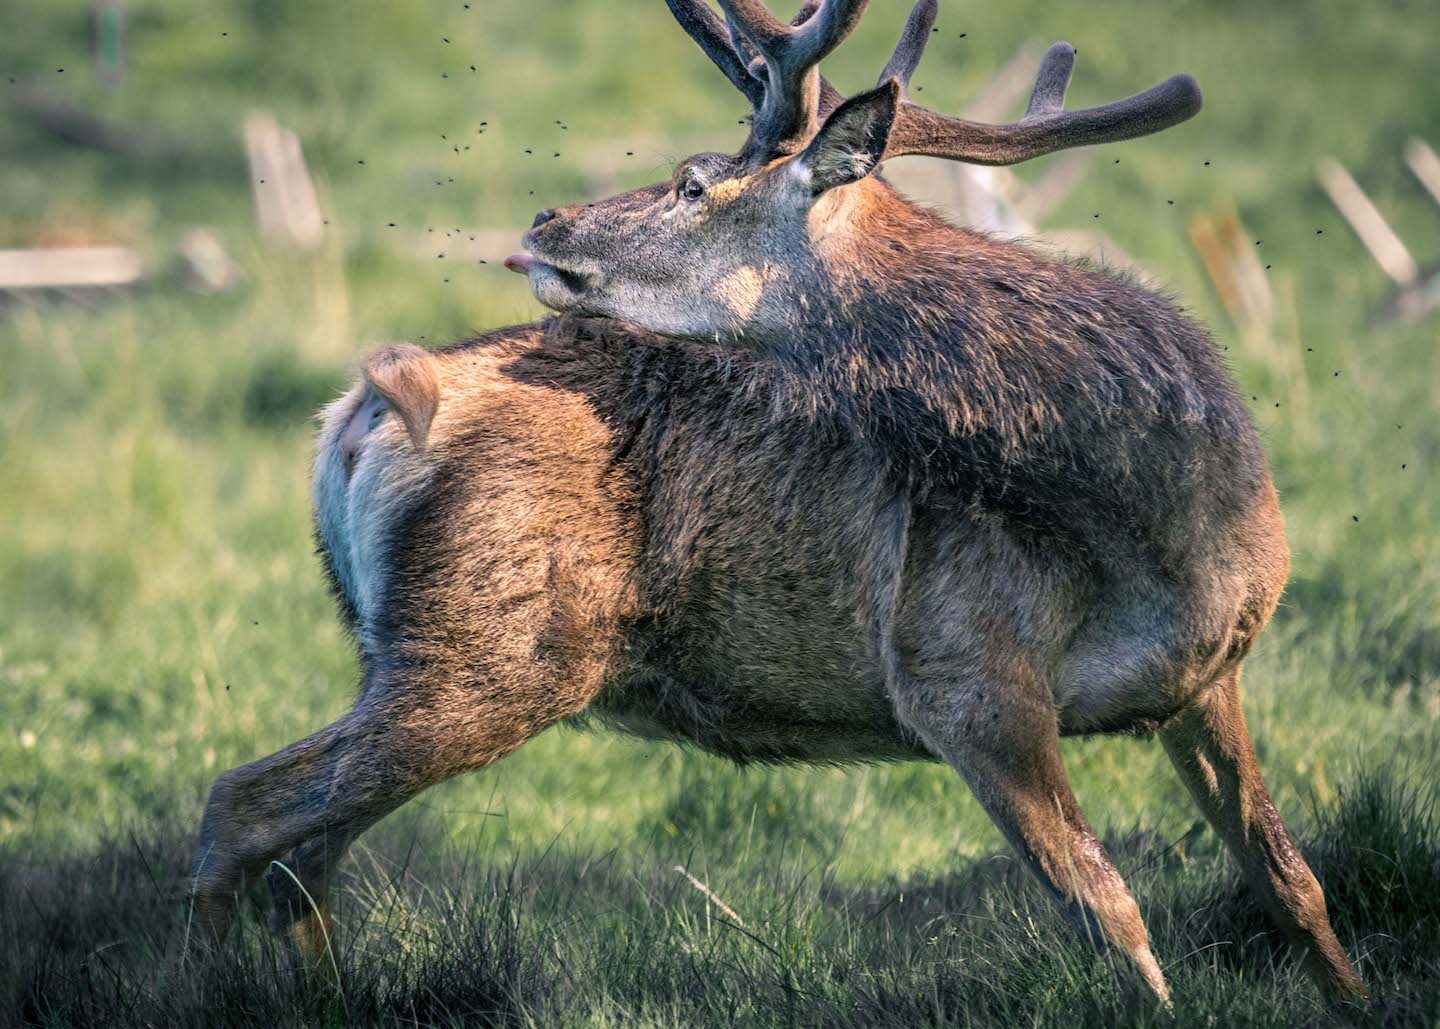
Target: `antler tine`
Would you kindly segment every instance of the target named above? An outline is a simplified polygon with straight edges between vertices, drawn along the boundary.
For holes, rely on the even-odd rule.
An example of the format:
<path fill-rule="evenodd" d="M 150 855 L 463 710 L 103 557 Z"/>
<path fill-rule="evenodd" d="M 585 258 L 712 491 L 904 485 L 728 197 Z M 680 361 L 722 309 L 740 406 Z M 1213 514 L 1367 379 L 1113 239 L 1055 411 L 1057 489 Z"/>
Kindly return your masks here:
<path fill-rule="evenodd" d="M 938 14 L 938 0 L 917 0 L 910 13 L 892 55 L 877 81 L 878 86 L 893 77 L 900 82 L 902 99 L 907 98 L 909 82 L 920 61 Z"/>
<path fill-rule="evenodd" d="M 763 99 L 763 84 L 748 72 L 742 51 L 738 52 L 731 44 L 725 24 L 703 0 L 666 0 L 669 9 L 681 26 L 730 80 L 751 102 L 758 109 Z"/>
<path fill-rule="evenodd" d="M 763 87 L 766 80 L 763 59 L 757 56 L 755 49 L 745 38 L 736 24 L 727 17 L 725 23 L 731 46 L 750 76 Z"/>
<path fill-rule="evenodd" d="M 1025 118 L 1029 119 L 1038 116 L 1062 111 L 1065 98 L 1073 72 L 1076 50 L 1070 43 L 1061 41 L 1054 44 L 1048 49 L 1041 62 L 1027 107 Z"/>
<path fill-rule="evenodd" d="M 844 102 L 845 98 L 822 74 L 819 80 L 818 119 L 823 122 L 834 109 Z M 807 0 L 791 21 L 792 27 L 801 25 L 811 17 L 821 4 L 821 0 Z"/>
<path fill-rule="evenodd" d="M 765 82 L 764 60 L 757 57 L 754 49 L 744 37 L 738 23 L 727 18 L 727 24 L 733 46 L 750 69 L 750 74 L 761 82 Z M 820 8 L 822 0 L 807 0 L 789 23 L 792 29 L 804 24 Z M 756 67 L 756 60 L 761 63 Z"/>
<path fill-rule="evenodd" d="M 837 107 L 844 102 L 845 97 L 836 90 L 822 74 L 820 78 L 820 93 L 818 103 L 818 117 L 821 122 Z M 799 26 L 809 19 L 820 6 L 822 0 L 807 0 L 789 24 L 793 27 Z"/>
<path fill-rule="evenodd" d="M 768 61 L 773 57 L 782 65 L 803 71 L 816 64 L 848 36 L 868 6 L 869 0 L 829 0 L 816 4 L 807 3 L 789 26 L 774 17 L 760 0 L 719 0 L 727 18 Z"/>
<path fill-rule="evenodd" d="M 870 0 L 828 0 L 815 6 L 807 4 L 789 27 L 774 17 L 760 0 L 719 0 L 733 41 L 746 40 L 763 58 L 763 65 L 752 62 L 748 74 L 764 77 L 764 97 L 753 122 L 751 144 L 754 149 L 769 152 L 785 152 L 799 148 L 813 133 L 821 100 L 839 96 L 830 88 L 822 90 L 816 65 L 847 37 L 867 8 Z"/>
<path fill-rule="evenodd" d="M 687 33 L 750 101 L 757 114 L 763 105 L 767 78 L 763 59 L 757 57 L 754 49 L 745 38 L 736 22 L 722 19 L 702 0 L 666 0 L 668 7 L 681 26 Z M 818 116 L 823 119 L 845 98 L 822 76 L 819 81 Z M 791 28 L 804 24 L 821 7 L 821 0 L 807 0 L 791 22 Z"/>
<path fill-rule="evenodd" d="M 794 28 L 804 24 L 818 10 L 821 5 L 822 0 L 807 0 L 790 22 L 790 26 Z"/>
<path fill-rule="evenodd" d="M 1193 117 L 1200 109 L 1203 99 L 1197 83 L 1187 74 L 1176 75 L 1150 89 L 1120 101 L 1088 109 L 1065 111 L 1063 102 L 1073 68 L 1075 49 L 1064 42 L 1053 45 L 1042 60 L 1025 116 L 1013 125 L 993 125 L 942 115 L 908 102 L 901 105 L 885 153 L 885 158 L 916 154 L 986 165 L 1010 165 L 1072 147 L 1120 141 L 1158 132 Z"/>

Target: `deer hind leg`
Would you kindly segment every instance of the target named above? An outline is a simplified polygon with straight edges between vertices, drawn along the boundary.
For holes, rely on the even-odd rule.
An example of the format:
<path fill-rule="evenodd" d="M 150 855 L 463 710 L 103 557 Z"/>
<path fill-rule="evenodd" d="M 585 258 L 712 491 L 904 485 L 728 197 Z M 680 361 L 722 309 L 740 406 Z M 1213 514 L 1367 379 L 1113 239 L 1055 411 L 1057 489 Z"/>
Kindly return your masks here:
<path fill-rule="evenodd" d="M 1293 945 L 1305 955 L 1307 967 L 1328 997 L 1364 1001 L 1368 993 L 1329 925 L 1323 891 L 1279 818 L 1261 776 L 1240 705 L 1238 668 L 1223 677 L 1165 725 L 1160 734 L 1166 752 L 1208 820 L 1225 841 L 1249 883 Z"/>
<path fill-rule="evenodd" d="M 347 772 L 378 720 L 362 704 L 333 724 L 273 754 L 223 773 L 213 784 L 201 826 L 200 838 L 192 872 L 192 932 L 201 940 L 219 942 L 227 935 L 238 899 L 273 860 L 325 827 L 341 828 L 334 799 L 353 795 L 344 791 Z"/>
<path fill-rule="evenodd" d="M 989 815 L 1081 935 L 1106 954 L 1118 949 L 1148 991 L 1168 1004 L 1167 984 L 1151 951 L 1138 906 L 1077 804 L 1062 766 L 1055 708 L 1036 688 L 1021 696 L 1014 682 L 990 678 L 984 681 L 912 682 L 902 684 L 896 705 L 902 721 L 964 777 Z"/>
<path fill-rule="evenodd" d="M 334 871 L 359 833 L 353 826 L 348 829 L 327 829 L 296 847 L 288 859 L 272 861 L 265 875 L 272 900 L 271 927 L 274 932 L 289 939 L 299 954 L 313 962 L 323 959 L 333 940 L 333 926 L 329 898 Z"/>
<path fill-rule="evenodd" d="M 239 896 L 268 869 L 278 904 L 276 920 L 304 952 L 322 955 L 330 932 L 326 892 L 333 868 L 355 837 L 430 785 L 496 761 L 557 720 L 583 707 L 589 693 L 552 687 L 542 694 L 528 688 L 488 691 L 476 686 L 431 689 L 421 681 L 390 689 L 370 688 L 356 708 L 328 727 L 263 759 L 225 772 L 215 781 L 203 820 L 193 875 L 193 933 L 217 942 L 226 936 Z M 292 851 L 291 877 L 271 863 Z"/>

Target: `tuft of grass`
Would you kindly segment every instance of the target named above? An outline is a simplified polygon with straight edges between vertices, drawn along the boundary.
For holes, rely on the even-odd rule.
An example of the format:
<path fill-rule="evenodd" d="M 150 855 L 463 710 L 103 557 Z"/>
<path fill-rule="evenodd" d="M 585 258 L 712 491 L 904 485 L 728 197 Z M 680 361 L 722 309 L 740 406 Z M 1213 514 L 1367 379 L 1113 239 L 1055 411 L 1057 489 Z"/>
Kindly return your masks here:
<path fill-rule="evenodd" d="M 643 853 L 587 853 L 562 845 L 506 862 L 485 838 L 461 847 L 436 846 L 423 825 L 367 844 L 349 866 L 341 893 L 333 961 L 305 968 L 264 928 L 266 897 L 252 897 L 232 941 L 216 955 L 185 953 L 186 909 L 179 890 L 188 857 L 186 831 L 152 825 L 56 862 L 37 864 L 0 851 L 0 1021 L 7 1025 L 104 1026 L 324 1025 L 328 1024 L 523 1025 L 984 1026 L 1039 1022 L 1079 1027 L 1197 1024 L 1262 1027 L 1330 1022 L 1329 1012 L 1204 830 L 1173 841 L 1139 830 L 1107 840 L 1134 887 L 1174 993 L 1174 1021 L 1117 987 L 1113 970 L 1072 935 L 1014 858 L 998 853 L 951 872 L 845 885 L 827 867 L 756 861 L 704 872 L 729 914 L 673 867 L 682 845 L 658 845 Z M 1392 769 L 1347 780 L 1336 806 L 1317 809 L 1301 833 L 1303 848 L 1327 888 L 1337 926 L 1374 994 L 1374 1008 L 1346 1016 L 1356 1025 L 1427 1025 L 1440 1017 L 1440 833 L 1435 790 L 1418 790 Z"/>

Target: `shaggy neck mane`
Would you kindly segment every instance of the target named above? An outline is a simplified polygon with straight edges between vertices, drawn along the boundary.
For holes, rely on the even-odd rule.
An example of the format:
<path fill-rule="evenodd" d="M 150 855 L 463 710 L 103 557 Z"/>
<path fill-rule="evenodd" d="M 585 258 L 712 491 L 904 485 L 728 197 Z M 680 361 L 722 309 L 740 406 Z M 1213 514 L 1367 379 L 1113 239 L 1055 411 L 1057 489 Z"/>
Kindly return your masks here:
<path fill-rule="evenodd" d="M 900 484 L 975 498 L 1032 526 L 1072 528 L 1103 508 L 1108 524 L 1136 507 L 1131 471 L 1149 437 L 1164 434 L 1174 467 L 1151 473 L 1146 488 L 1185 492 L 1201 464 L 1225 465 L 1232 482 L 1261 476 L 1263 465 L 1245 409 L 1206 334 L 1181 314 L 1168 299 L 1112 273 L 1045 258 L 1027 247 L 956 228 L 877 183 L 852 213 L 856 222 L 814 241 L 815 277 L 806 283 L 789 332 L 760 342 L 676 341 L 604 320 L 560 318 L 547 323 L 546 376 L 575 361 L 563 377 L 587 395 L 609 394 L 622 435 L 658 431 L 691 398 L 704 398 L 706 431 L 725 437 L 735 426 L 809 422 L 822 439 L 869 441 Z"/>
<path fill-rule="evenodd" d="M 1116 275 L 1048 259 L 1023 246 L 953 227 L 878 182 L 850 212 L 851 225 L 816 242 L 819 271 L 805 292 L 816 300 L 792 333 L 767 345 L 764 353 L 811 385 L 818 408 L 851 402 L 893 426 L 892 414 L 909 427 L 928 424 L 942 436 L 986 434 L 1007 454 L 1045 438 L 1115 420 L 1151 419 L 1190 424 L 1218 414 L 1233 416 L 1232 396 L 1207 337 L 1164 298 Z"/>

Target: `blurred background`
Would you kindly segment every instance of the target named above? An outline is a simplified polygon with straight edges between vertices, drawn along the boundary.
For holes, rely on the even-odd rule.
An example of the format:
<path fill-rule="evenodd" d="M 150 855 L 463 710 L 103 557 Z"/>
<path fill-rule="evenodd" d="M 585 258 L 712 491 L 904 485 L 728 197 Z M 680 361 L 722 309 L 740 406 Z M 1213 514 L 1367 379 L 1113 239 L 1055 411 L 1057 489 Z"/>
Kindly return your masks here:
<path fill-rule="evenodd" d="M 313 413 L 345 386 L 360 354 L 380 340 L 440 343 L 543 314 L 502 261 L 536 210 L 657 181 L 689 152 L 738 146 L 745 103 L 655 0 L 368 0 L 364 4 L 262 0 L 6 0 L 0 27 L 0 843 L 10 857 L 38 862 L 160 820 L 191 824 L 215 775 L 311 732 L 347 709 L 357 671 L 312 555 L 307 489 Z M 894 162 L 893 179 L 963 220 L 1139 270 L 1214 328 L 1267 440 L 1295 554 L 1292 586 L 1247 669 L 1246 708 L 1278 806 L 1289 817 L 1333 806 L 1354 776 L 1384 765 L 1402 782 L 1424 783 L 1440 768 L 1439 320 L 1440 144 L 1439 8 L 1433 2 L 1034 0 L 997 4 L 948 0 L 915 83 L 921 104 L 1006 121 L 1020 112 L 1039 48 L 1065 38 L 1080 51 L 1070 106 L 1101 104 L 1189 70 L 1207 94 L 1201 116 L 1161 135 L 977 178 L 921 158 Z M 426 794 L 396 820 L 463 843 L 483 833 L 500 858 L 566 846 L 692 855 L 742 870 L 763 859 L 852 881 L 938 872 L 1002 844 L 960 780 L 943 767 L 746 770 L 675 748 L 559 729 L 493 769 Z M 1153 740 L 1067 741 L 1075 789 L 1095 824 L 1117 831 L 1143 824 L 1166 842 L 1189 831 L 1196 817 Z M 845 93 L 874 82 L 909 6 L 876 0 L 853 38 L 824 68 Z"/>

